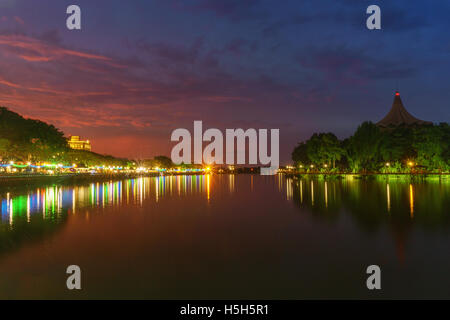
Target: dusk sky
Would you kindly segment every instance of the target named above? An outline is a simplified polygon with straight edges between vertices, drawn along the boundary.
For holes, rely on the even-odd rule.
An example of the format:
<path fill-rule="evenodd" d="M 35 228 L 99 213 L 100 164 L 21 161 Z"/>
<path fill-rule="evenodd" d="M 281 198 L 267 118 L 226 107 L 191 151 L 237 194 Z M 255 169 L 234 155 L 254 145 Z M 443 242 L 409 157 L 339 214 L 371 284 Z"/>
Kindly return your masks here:
<path fill-rule="evenodd" d="M 340 138 L 347 138 L 363 120 L 378 121 L 389 111 L 397 86 L 409 112 L 420 119 L 436 122 L 449 122 L 450 80 L 450 2 L 445 0 L 423 1 L 282 0 L 136 0 L 132 1 L 114 0 L 0 0 L 0 104 L 26 116 L 49 122 L 60 128 L 68 135 L 80 135 L 92 141 L 93 151 L 119 156 L 143 158 L 161 154 L 170 155 L 170 134 L 176 128 L 192 129 L 194 120 L 202 120 L 204 128 L 280 128 L 280 164 L 286 164 L 297 142 L 307 139 L 315 132 L 333 132 Z M 72 4 L 80 5 L 82 12 L 82 31 L 69 31 L 66 27 L 66 7 Z M 366 27 L 366 7 L 374 3 L 381 7 L 382 30 L 369 31 Z"/>

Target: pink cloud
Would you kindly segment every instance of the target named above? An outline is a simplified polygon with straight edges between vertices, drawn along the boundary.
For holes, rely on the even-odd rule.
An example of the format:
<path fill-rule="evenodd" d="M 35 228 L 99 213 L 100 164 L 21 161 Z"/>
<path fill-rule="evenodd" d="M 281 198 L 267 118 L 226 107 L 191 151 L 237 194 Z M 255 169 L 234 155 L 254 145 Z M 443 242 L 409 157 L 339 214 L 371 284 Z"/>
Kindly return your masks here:
<path fill-rule="evenodd" d="M 28 54 L 19 54 L 18 56 L 23 59 L 29 61 L 49 61 L 55 59 L 61 59 L 65 57 L 70 56 L 87 59 L 92 59 L 106 61 L 112 61 L 112 58 L 101 55 L 93 54 L 81 51 L 72 50 L 45 43 L 44 42 L 30 37 L 19 35 L 0 35 L 0 45 L 15 49 L 23 50 Z M 122 67 L 118 64 L 112 64 L 118 67 Z M 16 50 L 11 52 L 17 52 Z"/>
<path fill-rule="evenodd" d="M 8 81 L 1 78 L 0 79 L 0 84 L 10 87 L 15 88 L 21 88 L 21 86 L 14 83 Z"/>
<path fill-rule="evenodd" d="M 193 120 L 203 119 L 208 126 L 224 125 L 230 120 L 235 125 L 238 117 L 245 117 L 243 113 L 232 111 L 237 109 L 254 112 L 259 108 L 259 92 L 267 92 L 268 81 L 258 79 L 251 83 L 243 83 L 229 75 L 217 65 L 208 62 L 196 49 L 200 44 L 185 48 L 170 47 L 169 53 L 156 45 L 150 47 L 152 52 L 142 51 L 144 61 L 133 59 L 123 59 L 66 47 L 57 41 L 48 41 L 23 35 L 0 35 L 0 104 L 24 115 L 51 123 L 60 128 L 67 134 L 78 134 L 98 142 L 94 144 L 94 151 L 109 153 L 120 156 L 132 156 L 135 151 L 134 145 L 138 143 L 149 150 L 161 150 L 170 146 L 170 133 L 174 128 L 191 126 Z M 275 87 L 270 83 L 271 95 L 282 94 L 283 87 Z M 124 143 L 117 143 L 120 136 Z M 188 59 L 182 57 L 187 51 Z"/>

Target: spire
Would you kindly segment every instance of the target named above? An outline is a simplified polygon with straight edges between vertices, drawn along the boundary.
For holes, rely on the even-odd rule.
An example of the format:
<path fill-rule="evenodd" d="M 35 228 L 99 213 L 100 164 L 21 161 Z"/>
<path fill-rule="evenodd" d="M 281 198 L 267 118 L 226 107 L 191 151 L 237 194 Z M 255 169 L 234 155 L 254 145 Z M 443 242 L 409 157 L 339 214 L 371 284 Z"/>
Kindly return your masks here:
<path fill-rule="evenodd" d="M 405 108 L 400 97 L 400 93 L 396 90 L 393 103 L 390 111 L 382 120 L 377 123 L 378 126 L 383 127 L 392 127 L 404 125 L 422 125 L 433 124 L 430 122 L 421 120 L 416 118 L 409 113 Z"/>

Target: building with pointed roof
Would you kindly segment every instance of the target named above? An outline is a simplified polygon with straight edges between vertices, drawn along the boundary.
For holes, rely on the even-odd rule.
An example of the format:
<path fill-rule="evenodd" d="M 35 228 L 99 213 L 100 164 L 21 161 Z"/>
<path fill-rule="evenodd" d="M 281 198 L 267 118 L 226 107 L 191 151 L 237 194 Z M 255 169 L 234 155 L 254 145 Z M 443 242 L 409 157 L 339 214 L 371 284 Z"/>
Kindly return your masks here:
<path fill-rule="evenodd" d="M 393 104 L 388 114 L 380 121 L 376 125 L 380 127 L 385 128 L 401 126 L 428 125 L 432 125 L 432 122 L 422 120 L 418 119 L 413 116 L 407 111 L 403 105 L 399 92 L 397 91 L 395 94 Z"/>

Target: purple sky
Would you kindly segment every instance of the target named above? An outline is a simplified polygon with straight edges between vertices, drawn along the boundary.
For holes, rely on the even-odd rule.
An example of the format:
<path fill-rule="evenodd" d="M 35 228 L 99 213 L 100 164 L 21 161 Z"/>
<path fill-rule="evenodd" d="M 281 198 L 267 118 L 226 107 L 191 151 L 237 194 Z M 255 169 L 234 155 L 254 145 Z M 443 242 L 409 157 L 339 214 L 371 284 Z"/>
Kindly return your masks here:
<path fill-rule="evenodd" d="M 293 146 L 315 132 L 330 131 L 342 138 L 349 136 L 363 120 L 379 121 L 389 110 L 395 89 L 399 87 L 405 107 L 416 117 L 433 122 L 449 121 L 450 21 L 450 2 L 442 0 L 430 1 L 361 1 L 339 0 L 292 1 L 236 0 L 137 0 L 133 1 L 113 0 L 0 0 L 0 104 L 27 116 L 53 123 L 67 134 L 81 135 L 90 139 L 96 152 L 139 158 L 171 153 L 170 133 L 180 126 L 192 130 L 193 120 L 202 120 L 204 128 L 280 128 L 280 156 L 283 164 L 288 163 Z M 68 31 L 65 25 L 66 9 L 69 4 L 78 4 L 82 11 L 82 31 Z M 382 11 L 382 31 L 370 31 L 365 28 L 366 9 L 369 4 L 378 4 Z"/>

